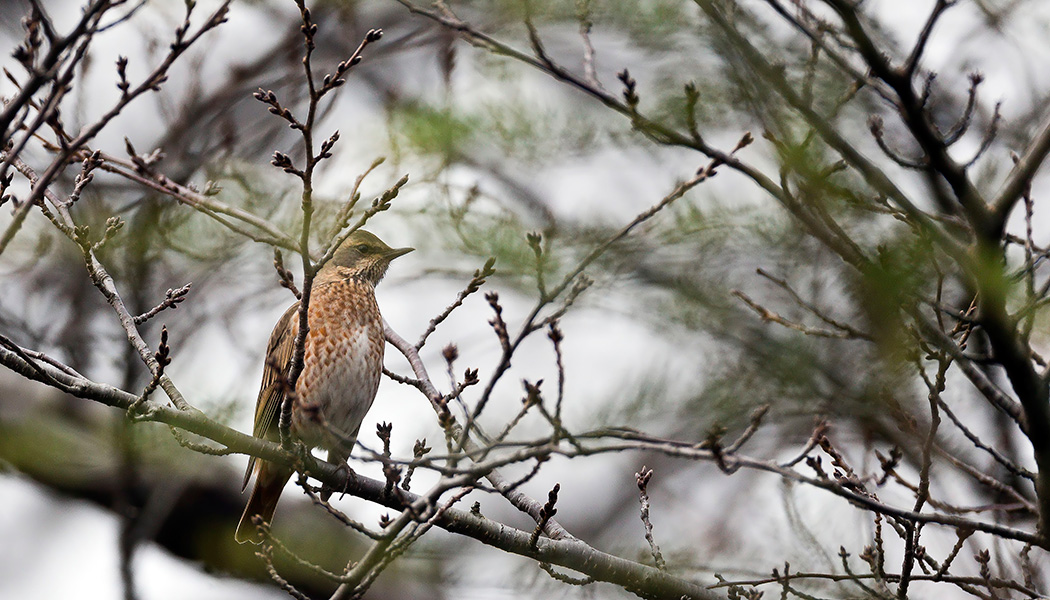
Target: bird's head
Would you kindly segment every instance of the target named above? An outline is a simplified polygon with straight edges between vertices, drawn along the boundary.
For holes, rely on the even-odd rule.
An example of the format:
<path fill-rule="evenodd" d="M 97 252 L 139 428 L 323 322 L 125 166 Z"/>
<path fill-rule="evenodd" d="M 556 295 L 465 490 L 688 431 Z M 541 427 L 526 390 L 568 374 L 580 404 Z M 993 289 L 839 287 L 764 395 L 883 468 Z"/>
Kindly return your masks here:
<path fill-rule="evenodd" d="M 351 277 L 363 279 L 375 285 L 383 278 L 391 261 L 398 257 L 411 252 L 414 248 L 391 248 L 372 233 L 364 230 L 356 230 L 338 248 L 329 262 L 324 265 L 318 275 L 319 279 L 339 279 Z"/>

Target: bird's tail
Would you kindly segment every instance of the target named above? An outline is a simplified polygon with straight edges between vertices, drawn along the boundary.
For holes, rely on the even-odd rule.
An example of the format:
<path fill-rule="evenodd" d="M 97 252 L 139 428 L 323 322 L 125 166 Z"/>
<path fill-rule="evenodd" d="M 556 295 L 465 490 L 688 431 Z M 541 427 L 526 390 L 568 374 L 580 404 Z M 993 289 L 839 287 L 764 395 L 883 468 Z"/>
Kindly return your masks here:
<path fill-rule="evenodd" d="M 260 460 L 256 480 L 250 496 L 235 533 L 235 540 L 239 543 L 249 542 L 257 544 L 263 540 L 257 526 L 253 522 L 253 517 L 259 516 L 263 522 L 271 523 L 279 499 L 284 487 L 291 475 L 292 471 L 269 462 Z"/>

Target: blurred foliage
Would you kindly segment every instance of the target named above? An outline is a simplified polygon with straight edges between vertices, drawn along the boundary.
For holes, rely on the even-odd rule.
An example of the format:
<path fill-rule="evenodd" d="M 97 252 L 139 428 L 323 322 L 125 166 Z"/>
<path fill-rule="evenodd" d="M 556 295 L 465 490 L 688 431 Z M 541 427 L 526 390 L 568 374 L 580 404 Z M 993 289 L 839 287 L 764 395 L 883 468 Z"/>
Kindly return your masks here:
<path fill-rule="evenodd" d="M 393 115 L 389 126 L 404 142 L 408 149 L 417 153 L 435 155 L 441 158 L 444 165 L 451 163 L 464 154 L 467 146 L 476 133 L 478 120 L 470 116 L 454 114 L 450 109 L 435 109 L 422 104 L 402 104 Z"/>

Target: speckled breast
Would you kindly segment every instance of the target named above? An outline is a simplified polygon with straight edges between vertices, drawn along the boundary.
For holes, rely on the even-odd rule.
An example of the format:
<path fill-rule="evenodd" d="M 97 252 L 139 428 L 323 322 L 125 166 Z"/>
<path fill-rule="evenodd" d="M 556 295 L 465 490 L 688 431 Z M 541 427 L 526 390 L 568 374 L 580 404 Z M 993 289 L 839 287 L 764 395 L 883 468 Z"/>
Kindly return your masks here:
<path fill-rule="evenodd" d="M 314 286 L 308 315 L 310 330 L 306 341 L 303 370 L 297 382 L 297 399 L 292 421 L 293 432 L 311 447 L 320 447 L 349 456 L 361 424 L 375 397 L 382 373 L 384 342 L 382 321 L 371 283 L 354 279 L 348 279 Z"/>

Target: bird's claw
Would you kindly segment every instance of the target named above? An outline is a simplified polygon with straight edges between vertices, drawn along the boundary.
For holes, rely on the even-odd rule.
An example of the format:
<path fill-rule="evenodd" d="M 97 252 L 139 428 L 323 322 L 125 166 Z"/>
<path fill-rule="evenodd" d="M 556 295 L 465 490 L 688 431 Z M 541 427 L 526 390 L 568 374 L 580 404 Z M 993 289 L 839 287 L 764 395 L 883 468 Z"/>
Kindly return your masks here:
<path fill-rule="evenodd" d="M 351 486 L 351 480 L 356 482 L 357 476 L 354 470 L 348 466 L 348 464 L 344 463 L 337 466 L 337 471 L 343 475 L 342 479 L 344 483 L 340 493 L 340 499 L 348 493 Z M 321 498 L 327 502 L 336 490 L 326 483 L 322 485 L 321 494 Z"/>
<path fill-rule="evenodd" d="M 305 472 L 309 463 L 308 459 L 313 457 L 310 450 L 301 440 L 297 440 L 293 442 L 292 453 L 296 456 L 294 467 L 300 473 Z"/>

